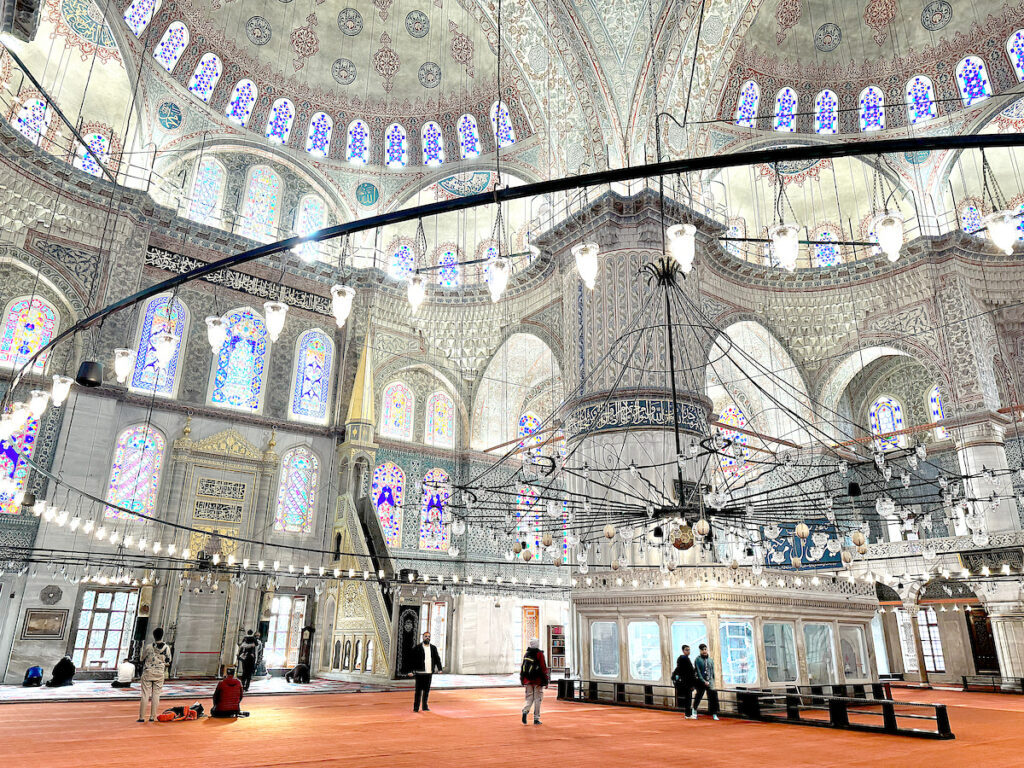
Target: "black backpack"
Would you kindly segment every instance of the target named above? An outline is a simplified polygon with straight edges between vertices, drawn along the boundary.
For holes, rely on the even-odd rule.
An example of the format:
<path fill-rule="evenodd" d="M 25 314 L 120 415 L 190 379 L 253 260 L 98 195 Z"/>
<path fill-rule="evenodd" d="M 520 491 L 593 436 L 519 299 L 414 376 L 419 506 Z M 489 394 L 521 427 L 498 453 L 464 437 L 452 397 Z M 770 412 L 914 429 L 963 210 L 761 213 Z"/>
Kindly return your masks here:
<path fill-rule="evenodd" d="M 540 667 L 535 656 L 529 654 L 525 654 L 523 659 L 520 673 L 522 678 L 529 679 L 535 677 L 540 671 Z"/>

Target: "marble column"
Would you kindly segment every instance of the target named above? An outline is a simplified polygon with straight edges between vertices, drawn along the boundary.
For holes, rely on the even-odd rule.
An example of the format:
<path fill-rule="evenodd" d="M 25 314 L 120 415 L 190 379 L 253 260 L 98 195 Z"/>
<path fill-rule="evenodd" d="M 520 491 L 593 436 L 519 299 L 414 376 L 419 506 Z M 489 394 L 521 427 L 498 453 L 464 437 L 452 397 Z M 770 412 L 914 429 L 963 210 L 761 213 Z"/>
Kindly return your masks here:
<path fill-rule="evenodd" d="M 959 428 L 957 454 L 961 472 L 965 475 L 977 475 L 967 481 L 965 490 L 967 497 L 977 499 L 978 506 L 986 521 L 986 533 L 991 534 L 1020 530 L 1021 524 L 1013 489 L 1004 443 L 1005 429 L 1010 420 L 1001 414 L 989 413 L 982 419 Z M 989 502 L 995 493 L 999 500 L 994 504 Z M 992 471 L 992 476 L 983 475 L 986 469 Z M 958 530 L 961 534 L 967 532 Z"/>

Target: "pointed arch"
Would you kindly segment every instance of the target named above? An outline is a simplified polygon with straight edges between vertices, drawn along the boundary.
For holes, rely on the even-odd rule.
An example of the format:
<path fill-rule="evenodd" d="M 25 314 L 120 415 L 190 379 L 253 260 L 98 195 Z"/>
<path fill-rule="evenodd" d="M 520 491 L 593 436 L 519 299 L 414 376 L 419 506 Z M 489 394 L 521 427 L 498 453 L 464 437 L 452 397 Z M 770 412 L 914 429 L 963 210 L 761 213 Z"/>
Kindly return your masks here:
<path fill-rule="evenodd" d="M 281 458 L 281 470 L 274 521 L 275 532 L 308 534 L 312 531 L 315 514 L 320 461 L 314 452 L 305 446 L 298 446 L 287 451 Z"/>
<path fill-rule="evenodd" d="M 540 436 L 532 437 L 530 436 L 542 428 L 542 421 L 538 415 L 532 412 L 526 412 L 519 417 L 518 426 L 517 437 L 522 438 L 517 446 L 520 450 L 524 450 L 535 456 L 541 455 L 541 445 L 544 438 Z"/>
<path fill-rule="evenodd" d="M 140 424 L 129 427 L 121 432 L 116 441 L 105 501 L 131 511 L 127 512 L 111 507 L 105 507 L 105 518 L 124 520 L 135 520 L 137 515 L 152 517 L 156 516 L 159 486 L 166 441 L 162 433 L 149 424 Z"/>
<path fill-rule="evenodd" d="M 233 90 L 224 115 L 232 122 L 244 127 L 251 115 L 258 96 L 258 90 L 255 84 L 250 79 L 243 79 L 237 83 Z"/>
<path fill-rule="evenodd" d="M 496 141 L 496 145 L 500 148 L 510 146 L 516 142 L 516 136 L 507 105 L 501 101 L 497 101 L 492 105 L 490 114 L 492 127 Z"/>
<path fill-rule="evenodd" d="M 185 49 L 189 45 L 190 33 L 185 24 L 179 21 L 174 21 L 168 26 L 156 47 L 154 51 L 154 57 L 168 73 L 172 73 Z"/>
<path fill-rule="evenodd" d="M 760 94 L 760 88 L 754 80 L 747 80 L 740 88 L 736 111 L 735 123 L 740 126 L 754 128 L 756 124 Z"/>
<path fill-rule="evenodd" d="M 909 124 L 914 125 L 928 121 L 937 117 L 937 111 L 933 85 L 931 79 L 924 75 L 915 75 L 907 84 L 905 91 Z"/>
<path fill-rule="evenodd" d="M 369 163 L 370 140 L 370 133 L 366 122 L 360 119 L 355 119 L 349 125 L 347 131 L 346 160 L 350 163 L 356 165 L 365 165 Z"/>
<path fill-rule="evenodd" d="M 0 368 L 19 370 L 39 350 L 51 341 L 58 332 L 60 324 L 60 316 L 56 307 L 48 300 L 40 296 L 20 296 L 8 302 L 4 310 L 2 334 L 0 332 Z M 40 374 L 45 372 L 49 352 L 44 352 L 32 364 L 30 372 Z"/>
<path fill-rule="evenodd" d="M 437 267 L 437 281 L 438 285 L 451 288 L 461 285 L 461 271 L 457 246 L 453 245 L 447 245 L 439 248 L 436 260 Z"/>
<path fill-rule="evenodd" d="M 444 391 L 436 391 L 429 396 L 426 402 L 426 413 L 424 433 L 424 443 L 430 445 L 441 448 L 455 448 L 455 407 L 453 398 Z"/>
<path fill-rule="evenodd" d="M 143 306 L 136 336 L 134 365 L 128 387 L 130 391 L 141 393 L 152 393 L 165 397 L 176 397 L 180 382 L 180 374 L 183 345 L 188 336 L 190 317 L 187 307 L 181 299 L 175 298 L 172 305 L 170 294 L 162 294 L 149 299 Z M 164 333 L 170 333 L 177 337 L 173 354 L 166 368 L 162 369 L 158 366 L 154 342 L 155 336 Z"/>
<path fill-rule="evenodd" d="M 815 133 L 825 135 L 837 134 L 838 130 L 838 97 L 834 91 L 826 89 L 818 93 L 815 99 Z"/>
<path fill-rule="evenodd" d="M 295 361 L 292 378 L 292 395 L 289 406 L 289 415 L 296 420 L 319 424 L 327 424 L 334 350 L 333 340 L 321 329 L 311 329 L 300 335 L 296 343 Z"/>
<path fill-rule="evenodd" d="M 862 90 L 859 97 L 860 128 L 863 133 L 885 129 L 885 114 L 884 93 L 878 86 L 870 85 Z"/>
<path fill-rule="evenodd" d="M 448 551 L 449 537 L 447 522 L 448 506 L 451 494 L 451 487 L 449 475 L 443 469 L 435 467 L 427 472 L 423 479 L 423 492 L 421 505 L 419 550 Z"/>
<path fill-rule="evenodd" d="M 404 470 L 392 462 L 384 462 L 374 469 L 371 486 L 371 499 L 378 516 L 387 546 L 394 548 L 401 547 L 404 497 L 406 481 Z"/>
<path fill-rule="evenodd" d="M 956 78 L 962 102 L 966 108 L 990 97 L 993 93 L 986 67 L 983 60 L 977 56 L 967 56 L 958 63 L 955 69 Z"/>
<path fill-rule="evenodd" d="M 211 405 L 254 413 L 260 413 L 264 403 L 266 367 L 271 345 L 263 317 L 249 306 L 231 311 L 224 316 L 228 325 L 227 339 L 222 346 L 212 366 L 209 401 Z"/>
<path fill-rule="evenodd" d="M 1024 81 L 1024 29 L 1018 29 L 1011 34 L 1007 40 L 1006 45 L 1006 51 L 1015 72 L 1018 81 Z"/>
<path fill-rule="evenodd" d="M 242 236 L 264 242 L 271 242 L 276 236 L 282 189 L 282 185 L 279 175 L 268 166 L 254 166 L 249 172 L 239 231 Z"/>
<path fill-rule="evenodd" d="M 28 98 L 22 104 L 18 110 L 14 123 L 17 130 L 27 139 L 38 147 L 47 134 L 52 116 L 52 112 L 41 98 Z"/>
<path fill-rule="evenodd" d="M 32 458 L 39 430 L 39 419 L 34 416 L 30 416 L 25 426 L 5 440 L 0 441 L 0 476 L 14 479 L 15 489 L 13 494 L 0 493 L 0 514 L 19 514 L 22 506 L 18 496 L 25 490 L 30 468 L 27 462 Z"/>
<path fill-rule="evenodd" d="M 444 140 L 440 126 L 435 121 L 427 121 L 421 129 L 421 139 L 423 166 L 437 166 L 443 164 L 445 159 Z"/>
<path fill-rule="evenodd" d="M 474 159 L 481 154 L 481 147 L 478 127 L 477 122 L 474 116 L 468 113 L 462 115 L 459 120 L 457 126 L 457 131 L 459 139 L 459 143 L 460 155 L 463 160 L 470 159 Z"/>
<path fill-rule="evenodd" d="M 73 166 L 83 171 L 97 177 L 102 174 L 101 162 L 105 166 L 109 164 L 111 143 L 109 137 L 101 133 L 95 132 L 83 136 L 87 145 L 78 144 Z M 87 146 L 90 151 L 85 150 Z"/>
<path fill-rule="evenodd" d="M 203 224 L 214 225 L 220 222 L 227 174 L 224 165 L 218 160 L 212 157 L 204 157 L 199 161 L 194 175 L 188 211 L 188 218 Z"/>
<path fill-rule="evenodd" d="M 151 21 L 155 12 L 159 6 L 160 0 L 134 0 L 123 13 L 123 18 L 128 27 L 137 38 L 141 36 Z"/>
<path fill-rule="evenodd" d="M 309 235 L 325 227 L 327 222 L 327 210 L 322 198 L 314 194 L 306 194 L 300 201 L 295 214 L 294 231 L 296 235 L 304 236 Z M 300 245 L 293 250 L 307 263 L 313 263 L 321 255 L 321 244 L 317 242 L 308 242 Z"/>
<path fill-rule="evenodd" d="M 903 410 L 901 403 L 894 397 L 887 395 L 881 395 L 871 405 L 869 411 L 869 422 L 871 434 L 875 436 L 882 449 L 886 451 L 904 447 L 906 443 L 906 436 L 901 434 L 881 437 L 890 433 L 904 429 Z"/>
<path fill-rule="evenodd" d="M 798 99 L 795 91 L 787 86 L 779 90 L 775 98 L 774 130 L 778 132 L 796 132 L 796 119 Z"/>
<path fill-rule="evenodd" d="M 319 157 L 327 157 L 330 150 L 331 136 L 333 129 L 333 119 L 324 112 L 318 112 L 312 116 L 308 129 L 305 148 L 307 153 Z"/>
<path fill-rule="evenodd" d="M 202 56 L 193 73 L 188 84 L 187 89 L 203 101 L 208 102 L 219 80 L 223 70 L 221 61 L 216 54 L 209 52 Z"/>
<path fill-rule="evenodd" d="M 393 381 L 386 386 L 383 391 L 381 407 L 381 420 L 379 428 L 379 435 L 407 441 L 412 441 L 415 404 L 415 397 L 411 389 L 401 381 Z"/>
<path fill-rule="evenodd" d="M 265 136 L 270 142 L 283 145 L 287 144 L 295 115 L 295 107 L 288 98 L 279 98 L 272 105 L 265 130 Z"/>
<path fill-rule="evenodd" d="M 385 159 L 386 168 L 395 169 L 405 168 L 408 162 L 408 143 L 406 131 L 399 123 L 393 123 L 386 128 L 384 139 Z"/>
<path fill-rule="evenodd" d="M 415 254 L 413 248 L 412 241 L 400 241 L 392 246 L 388 267 L 388 273 L 391 278 L 398 280 L 408 280 L 411 276 L 415 267 Z"/>

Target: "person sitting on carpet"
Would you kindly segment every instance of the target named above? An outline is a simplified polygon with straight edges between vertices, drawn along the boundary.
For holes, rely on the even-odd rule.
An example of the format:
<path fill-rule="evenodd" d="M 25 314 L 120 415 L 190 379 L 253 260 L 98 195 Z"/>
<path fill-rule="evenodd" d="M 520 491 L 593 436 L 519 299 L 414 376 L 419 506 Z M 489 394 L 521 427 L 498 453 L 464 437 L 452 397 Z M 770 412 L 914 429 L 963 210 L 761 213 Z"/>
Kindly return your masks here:
<path fill-rule="evenodd" d="M 52 671 L 50 680 L 45 683 L 46 687 L 60 687 L 72 685 L 76 668 L 70 656 L 65 655 L 62 659 L 57 662 Z"/>
<path fill-rule="evenodd" d="M 115 688 L 130 688 L 136 672 L 135 664 L 130 660 L 126 659 L 118 666 L 115 681 L 112 681 L 111 686 Z"/>
<path fill-rule="evenodd" d="M 213 706 L 210 717 L 219 718 L 248 717 L 250 712 L 240 711 L 240 703 L 244 694 L 242 683 L 235 676 L 235 667 L 227 667 L 225 677 L 218 683 L 213 695 Z"/>
<path fill-rule="evenodd" d="M 308 665 L 300 663 L 286 674 L 286 682 L 290 683 L 305 684 L 309 684 L 310 680 L 310 670 Z"/>
<path fill-rule="evenodd" d="M 43 669 L 39 666 L 31 666 L 26 672 L 22 687 L 39 687 L 42 685 L 43 677 Z"/>

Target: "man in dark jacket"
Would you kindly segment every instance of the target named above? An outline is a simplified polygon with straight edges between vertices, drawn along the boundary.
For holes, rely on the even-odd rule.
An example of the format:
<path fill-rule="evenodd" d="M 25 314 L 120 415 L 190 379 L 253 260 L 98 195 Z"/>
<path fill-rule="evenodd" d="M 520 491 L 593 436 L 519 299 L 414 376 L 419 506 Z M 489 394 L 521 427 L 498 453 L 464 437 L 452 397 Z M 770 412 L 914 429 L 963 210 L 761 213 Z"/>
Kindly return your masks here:
<path fill-rule="evenodd" d="M 249 691 L 249 687 L 257 665 L 258 649 L 259 639 L 254 635 L 253 630 L 247 630 L 247 633 L 239 645 L 238 658 L 242 686 L 245 691 Z"/>
<path fill-rule="evenodd" d="M 414 712 L 419 712 L 421 704 L 424 711 L 429 711 L 428 700 L 433 674 L 442 670 L 442 666 L 437 648 L 430 643 L 430 633 L 426 631 L 423 635 L 422 644 L 415 647 L 410 654 L 410 661 L 413 672 L 409 673 L 408 677 L 415 677 L 415 687 Z"/>
<path fill-rule="evenodd" d="M 213 695 L 213 708 L 211 712 L 211 717 L 219 718 L 246 717 L 250 714 L 240 710 L 240 703 L 244 694 L 242 683 L 235 677 L 235 667 L 228 667 L 224 677 L 218 684 Z"/>
<path fill-rule="evenodd" d="M 693 689 L 695 682 L 695 676 L 693 664 L 690 658 L 690 646 L 684 644 L 681 649 L 682 653 L 677 659 L 676 666 L 672 674 L 671 678 L 676 690 L 676 706 L 688 715 L 690 710 Z"/>
<path fill-rule="evenodd" d="M 56 663 L 51 673 L 51 679 L 44 684 L 48 687 L 61 687 L 73 684 L 73 677 L 76 672 L 76 668 L 72 661 L 70 656 L 66 655 Z"/>
<path fill-rule="evenodd" d="M 522 711 L 522 724 L 527 724 L 528 715 L 532 706 L 534 711 L 533 722 L 537 725 L 541 724 L 540 711 L 544 688 L 548 685 L 550 672 L 543 652 L 539 647 L 539 638 L 532 638 L 523 658 L 520 673 L 520 682 L 524 685 L 525 699 L 525 704 Z"/>

